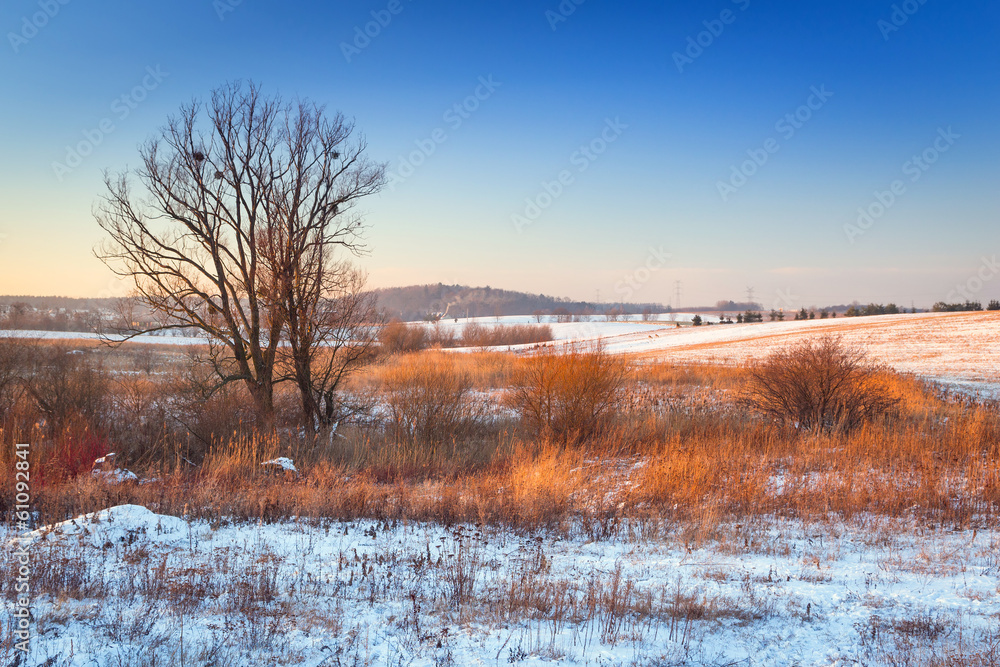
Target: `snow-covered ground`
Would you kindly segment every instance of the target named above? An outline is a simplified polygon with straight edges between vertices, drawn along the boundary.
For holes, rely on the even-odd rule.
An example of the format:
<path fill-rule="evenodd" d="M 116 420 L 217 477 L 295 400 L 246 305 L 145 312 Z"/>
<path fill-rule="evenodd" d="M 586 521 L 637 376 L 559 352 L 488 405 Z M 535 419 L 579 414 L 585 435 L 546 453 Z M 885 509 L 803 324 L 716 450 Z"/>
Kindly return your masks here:
<path fill-rule="evenodd" d="M 902 665 L 921 657 L 982 653 L 1000 636 L 1000 537 L 993 531 L 942 532 L 913 524 L 902 526 L 871 519 L 863 524 L 810 527 L 779 521 L 732 527 L 726 540 L 693 547 L 674 539 L 613 539 L 605 541 L 525 535 L 473 526 L 387 525 L 370 522 L 222 526 L 157 515 L 143 506 L 116 507 L 26 535 L 34 569 L 49 591 L 34 598 L 34 664 L 77 666 L 96 665 L 179 664 L 198 665 L 479 665 L 492 664 L 669 665 L 880 665 L 889 653 Z"/>
<path fill-rule="evenodd" d="M 89 340 L 98 341 L 105 340 L 116 342 L 123 340 L 122 336 L 110 334 L 105 336 L 96 333 L 31 330 L 6 330 L 0 329 L 0 338 L 16 338 L 50 340 Z M 176 335 L 165 331 L 162 335 L 144 335 L 132 337 L 130 342 L 148 344 L 187 345 L 197 345 L 206 343 L 206 338 Z"/>
<path fill-rule="evenodd" d="M 593 344 L 600 340 L 608 351 L 681 363 L 690 362 L 734 364 L 761 357 L 785 346 L 822 334 L 841 335 L 846 343 L 861 345 L 875 359 L 899 370 L 951 385 L 957 390 L 987 398 L 1000 398 L 1000 312 L 973 312 L 969 313 L 927 313 L 707 326 L 695 327 L 662 320 L 651 322 L 584 322 L 551 324 L 555 340 L 547 346 Z M 500 323 L 534 321 L 534 318 L 500 318 Z M 676 314 L 678 322 L 688 322 L 692 314 Z M 497 322 L 494 318 L 478 318 L 481 323 Z M 461 321 L 446 326 L 461 327 Z"/>

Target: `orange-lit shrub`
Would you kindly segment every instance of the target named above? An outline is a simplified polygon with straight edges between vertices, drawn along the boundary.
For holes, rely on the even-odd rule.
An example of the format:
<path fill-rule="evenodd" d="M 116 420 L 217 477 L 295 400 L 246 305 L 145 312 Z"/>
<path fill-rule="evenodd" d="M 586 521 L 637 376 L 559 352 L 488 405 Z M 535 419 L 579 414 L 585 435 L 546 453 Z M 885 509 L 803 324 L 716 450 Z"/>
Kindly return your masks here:
<path fill-rule="evenodd" d="M 573 444 L 595 437 L 610 424 L 624 400 L 629 376 L 629 364 L 623 356 L 609 354 L 602 347 L 592 352 L 585 352 L 574 349 L 564 353 L 544 353 L 528 359 L 513 372 L 512 384 L 507 397 L 508 404 L 518 413 L 526 430 L 529 435 Z"/>
<path fill-rule="evenodd" d="M 890 414 L 901 400 L 890 393 L 887 380 L 890 370 L 869 360 L 863 350 L 847 346 L 837 337 L 825 336 L 815 341 L 809 340 L 771 355 L 762 361 L 750 366 L 745 402 L 754 409 L 780 421 L 797 423 L 803 429 L 825 431 L 840 429 L 847 431 Z"/>

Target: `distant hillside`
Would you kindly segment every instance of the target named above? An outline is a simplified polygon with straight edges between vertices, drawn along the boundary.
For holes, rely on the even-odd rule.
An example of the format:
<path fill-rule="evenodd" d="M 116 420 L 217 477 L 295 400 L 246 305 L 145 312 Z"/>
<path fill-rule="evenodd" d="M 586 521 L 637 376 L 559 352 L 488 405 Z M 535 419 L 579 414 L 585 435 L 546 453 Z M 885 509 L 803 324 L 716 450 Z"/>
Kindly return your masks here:
<path fill-rule="evenodd" d="M 572 314 L 602 313 L 609 310 L 620 308 L 622 304 L 602 304 L 578 301 L 538 294 L 532 294 L 486 287 L 473 287 L 438 284 L 433 284 L 375 290 L 381 307 L 391 316 L 407 321 L 420 320 L 428 316 L 471 317 L 519 315 L 530 315 L 540 310 L 549 315 L 558 309 L 562 309 Z M 667 308 L 660 304 L 642 303 L 638 304 L 624 304 L 624 311 L 628 313 L 641 313 L 646 307 L 656 312 L 664 312 Z"/>

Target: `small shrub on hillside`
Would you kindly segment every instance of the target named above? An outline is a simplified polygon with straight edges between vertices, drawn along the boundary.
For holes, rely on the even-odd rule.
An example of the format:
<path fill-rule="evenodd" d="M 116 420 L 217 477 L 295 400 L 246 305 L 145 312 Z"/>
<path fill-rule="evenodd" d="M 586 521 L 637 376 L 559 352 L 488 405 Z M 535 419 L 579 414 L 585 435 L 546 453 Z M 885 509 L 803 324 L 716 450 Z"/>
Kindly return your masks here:
<path fill-rule="evenodd" d="M 902 311 L 895 303 L 885 304 L 887 305 L 871 303 L 865 306 L 857 305 L 851 305 L 844 314 L 848 317 L 867 316 L 893 314 L 898 314 Z M 902 312 L 906 312 L 904 307 Z"/>
<path fill-rule="evenodd" d="M 578 443 L 597 435 L 609 424 L 624 402 L 629 374 L 629 366 L 624 357 L 612 355 L 601 348 L 594 352 L 581 352 L 575 349 L 565 353 L 546 353 L 530 358 L 513 372 L 512 385 L 507 397 L 508 404 L 518 413 L 528 433 L 537 437 L 570 443 Z"/>
<path fill-rule="evenodd" d="M 751 408 L 784 422 L 795 422 L 803 429 L 827 431 L 837 429 L 850 430 L 863 423 L 879 419 L 893 412 L 900 400 L 889 393 L 887 380 L 888 368 L 871 362 L 862 350 L 845 345 L 839 337 L 825 336 L 775 353 L 749 367 L 749 384 L 744 400 Z"/>

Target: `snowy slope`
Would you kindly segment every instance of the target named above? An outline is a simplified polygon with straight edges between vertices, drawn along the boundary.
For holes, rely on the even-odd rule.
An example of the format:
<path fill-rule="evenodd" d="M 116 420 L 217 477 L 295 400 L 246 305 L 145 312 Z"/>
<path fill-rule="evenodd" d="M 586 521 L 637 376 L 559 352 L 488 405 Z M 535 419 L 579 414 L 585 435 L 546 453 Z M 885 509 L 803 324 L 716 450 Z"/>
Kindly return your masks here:
<path fill-rule="evenodd" d="M 592 344 L 600 340 L 608 351 L 664 361 L 734 364 L 761 357 L 780 348 L 823 334 L 840 335 L 846 343 L 860 345 L 875 359 L 901 371 L 952 384 L 957 388 L 981 392 L 987 397 L 1000 398 L 1000 312 L 977 312 L 973 313 L 929 313 L 693 327 L 668 323 L 600 322 L 553 325 L 557 340 L 548 346 Z"/>

